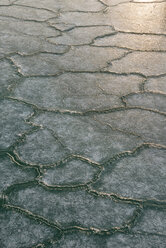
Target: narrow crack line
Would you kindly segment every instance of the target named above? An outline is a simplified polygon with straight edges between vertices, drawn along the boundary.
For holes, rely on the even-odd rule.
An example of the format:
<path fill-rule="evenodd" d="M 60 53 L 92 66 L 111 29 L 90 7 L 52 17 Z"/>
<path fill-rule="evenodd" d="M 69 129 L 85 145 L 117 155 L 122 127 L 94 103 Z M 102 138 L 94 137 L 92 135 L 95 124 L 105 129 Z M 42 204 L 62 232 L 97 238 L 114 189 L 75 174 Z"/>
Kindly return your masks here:
<path fill-rule="evenodd" d="M 154 79 L 161 78 L 166 76 L 166 73 L 162 73 L 164 74 L 156 75 L 147 76 L 147 79 Z"/>
<path fill-rule="evenodd" d="M 108 27 L 112 28 L 112 30 L 116 33 L 118 33 L 118 31 L 115 31 L 112 25 L 108 25 L 104 24 L 106 25 L 102 24 L 98 25 L 93 24 L 85 25 L 78 25 L 72 24 L 70 25 L 74 25 L 73 26 L 66 29 L 62 31 L 61 29 L 56 28 L 57 30 L 61 32 L 62 35 L 71 31 L 72 30 L 80 28 L 85 28 L 96 27 L 94 28 L 101 27 Z M 59 23 L 51 24 L 49 21 L 53 20 L 51 19 L 57 19 L 55 18 L 50 18 L 48 21 L 49 24 L 51 26 L 55 27 L 55 25 L 62 24 L 66 25 L 65 24 L 67 23 Z"/>
<path fill-rule="evenodd" d="M 128 0 L 130 1 L 120 2 L 116 4 L 113 4 L 107 6 L 110 8 L 117 7 L 118 6 L 130 3 L 134 2 L 132 0 Z M 103 0 L 101 0 L 101 1 L 102 1 Z"/>
<path fill-rule="evenodd" d="M 159 111 L 154 109 L 148 108 L 137 106 L 129 106 L 125 107 L 117 107 L 108 109 L 98 110 L 100 109 L 93 110 L 89 110 L 85 112 L 82 113 L 82 115 L 100 114 L 112 113 L 113 112 L 123 111 L 136 109 L 144 111 L 147 111 L 159 114 L 165 116 L 166 116 L 166 113 L 164 112 Z"/>
<path fill-rule="evenodd" d="M 145 89 L 142 93 L 142 91 L 138 91 L 132 92 L 123 96 L 125 98 L 129 97 L 130 96 L 138 94 L 142 95 L 146 93 L 148 95 L 157 95 L 166 97 L 166 93 L 162 92 L 155 91 L 151 90 L 147 91 Z"/>
<path fill-rule="evenodd" d="M 30 102 L 28 102 L 25 100 L 18 98 L 16 98 L 11 96 L 7 96 L 3 98 L 9 100 L 10 100 L 24 104 L 29 106 L 35 111 L 39 111 L 43 110 L 43 109 L 34 104 Z"/>
<path fill-rule="evenodd" d="M 39 20 L 41 21 L 31 18 L 33 19 L 26 19 L 12 16 L 3 14 L 0 14 L 0 17 L 6 17 L 7 19 L 11 18 L 10 19 L 22 21 L 28 22 L 43 23 L 47 21 L 48 20 Z"/>
<path fill-rule="evenodd" d="M 141 205 L 137 207 L 134 212 L 130 219 L 127 221 L 126 222 L 124 225 L 128 232 L 135 226 L 142 215 L 143 213 L 143 209 L 142 205 Z"/>
<path fill-rule="evenodd" d="M 140 5 L 147 4 L 156 4 L 165 3 L 165 0 L 162 0 L 158 2 L 151 1 L 147 2 L 145 1 L 141 2 L 143 1 L 139 2 L 133 0 L 129 0 L 131 1 L 121 2 L 117 4 L 111 5 L 110 8 L 112 7 L 116 7 L 121 5 L 125 5 L 129 3 L 138 4 L 142 4 Z"/>
<path fill-rule="evenodd" d="M 19 76 L 19 80 L 18 78 L 14 83 L 13 80 L 9 86 L 8 86 L 7 90 L 10 92 L 9 99 L 12 99 L 12 95 L 14 90 L 16 90 L 18 86 L 20 86 L 24 83 L 26 78 L 25 78 L 21 76 Z"/>
<path fill-rule="evenodd" d="M 38 181 L 37 183 L 36 179 L 33 180 L 24 182 L 18 183 L 13 184 L 9 186 L 5 189 L 2 191 L 2 195 L 7 196 L 15 190 L 24 189 L 30 186 L 34 186 L 38 185 Z M 36 177 L 37 179 L 37 176 Z"/>
<path fill-rule="evenodd" d="M 52 52 L 39 50 L 31 53 L 23 53 L 18 51 L 16 52 L 9 53 L 5 55 L 5 58 L 8 58 L 8 60 L 11 60 L 16 67 L 18 67 L 15 63 L 14 59 L 12 57 L 14 56 L 18 56 L 26 58 L 27 57 L 33 57 L 37 55 L 47 54 L 60 56 L 64 55 L 70 51 L 71 47 L 70 45 L 60 44 L 56 44 L 49 42 L 51 41 L 46 40 L 46 42 L 52 44 L 56 47 L 60 46 L 65 47 L 66 47 L 65 51 L 61 52 L 62 51 L 56 52 Z M 37 37 L 39 36 L 36 35 L 31 35 Z M 40 37 L 44 38 L 45 37 L 40 35 Z M 27 35 L 26 33 L 25 35 Z"/>
<path fill-rule="evenodd" d="M 88 187 L 87 193 L 100 197 L 111 199 L 115 202 L 118 203 L 123 203 L 131 205 L 142 206 L 145 208 L 165 209 L 166 209 L 166 202 L 165 200 L 149 199 L 141 199 L 126 197 L 121 196 L 115 193 L 110 193 L 100 192 L 91 188 L 92 187 Z"/>
<path fill-rule="evenodd" d="M 148 90 L 150 91 L 144 90 L 144 88 L 145 84 L 147 80 L 146 79 L 143 83 L 142 88 L 141 87 L 142 91 L 138 91 L 132 92 L 122 96 L 121 98 L 125 105 L 126 106 L 128 106 L 128 102 L 127 98 L 135 95 L 142 95 L 146 94 L 148 95 L 152 95 L 156 96 L 154 95 L 166 97 L 166 94 L 163 92 L 154 91 Z M 164 113 L 166 112 L 161 112 Z"/>
<path fill-rule="evenodd" d="M 112 63 L 116 61 L 119 61 L 126 57 L 133 52 L 131 50 L 130 52 L 127 48 L 127 52 L 124 53 L 124 54 L 117 58 L 111 60 L 107 62 L 107 65 L 100 70 L 104 70 L 102 71 L 106 70 L 110 68 L 108 67 L 112 66 Z"/>
<path fill-rule="evenodd" d="M 131 2 L 137 4 L 156 4 L 156 5 L 161 3 L 165 3 L 165 0 L 161 0 L 156 2 L 152 0 L 147 2 L 148 1 L 143 1 L 143 0 L 140 2 L 136 0 L 132 0 Z"/>
<path fill-rule="evenodd" d="M 104 38 L 108 37 L 115 36 L 118 34 L 118 31 L 114 31 L 114 32 L 103 34 L 104 35 L 99 35 L 94 38 L 93 37 L 93 42 L 94 44 L 95 40 Z"/>
<path fill-rule="evenodd" d="M 26 209 L 13 205 L 8 204 L 4 204 L 3 207 L 5 209 L 15 211 L 25 215 L 26 216 L 31 219 L 35 219 L 33 220 L 40 222 L 38 223 L 42 223 L 57 230 L 58 230 L 61 234 L 63 230 L 62 229 L 61 225 L 57 222 L 52 222 L 49 220 L 43 217 L 44 216 L 37 215 Z"/>
<path fill-rule="evenodd" d="M 72 152 L 63 142 L 60 138 L 56 132 L 49 128 L 45 126 L 43 126 L 43 130 L 44 129 L 50 132 L 53 138 L 64 148 L 69 152 L 69 154 Z"/>
<path fill-rule="evenodd" d="M 127 34 L 133 34 L 143 36 L 143 35 L 152 36 L 152 35 L 157 36 L 164 36 L 165 38 L 166 34 L 166 33 L 152 33 L 140 32 L 142 33 L 136 32 L 127 31 L 117 30 L 116 29 L 114 30 L 118 33 Z"/>
<path fill-rule="evenodd" d="M 90 42 L 79 44 L 71 44 L 72 47 L 81 47 L 86 46 L 98 48 L 104 48 L 106 49 L 111 48 L 115 49 L 113 48 L 120 50 L 129 52 L 129 53 L 137 51 L 141 51 L 140 50 L 136 50 L 125 47 L 117 46 L 116 45 L 110 46 L 98 46 L 93 44 L 93 37 L 92 40 Z M 117 59 L 113 59 L 112 61 L 111 59 L 111 62 L 115 60 Z M 65 45 L 65 43 L 62 43 L 62 45 Z M 59 45 L 60 45 L 60 43 L 56 44 Z M 55 44 L 54 42 L 53 44 Z M 162 50 L 161 52 L 163 52 Z M 121 60 L 121 57 L 120 58 Z"/>
<path fill-rule="evenodd" d="M 143 80 L 139 85 L 139 91 L 141 92 L 145 92 L 145 87 L 147 80 L 147 78 Z M 122 95 L 122 97 L 123 97 L 123 96 Z M 125 102 L 125 104 L 126 104 L 126 103 Z"/>
<path fill-rule="evenodd" d="M 107 8 L 110 6 L 108 5 L 101 0 L 98 0 L 96 1 L 100 3 Z"/>
<path fill-rule="evenodd" d="M 103 9 L 96 11 L 82 10 L 66 10 L 60 9 L 59 14 L 68 13 L 87 13 L 91 14 L 104 13 L 107 9 L 109 7 L 105 6 L 104 5 Z"/>
<path fill-rule="evenodd" d="M 109 71 L 109 70 L 102 71 L 102 70 L 89 71 L 87 70 L 83 71 L 79 70 L 76 71 L 72 70 L 64 70 L 64 73 L 71 73 L 75 74 L 76 73 L 80 73 L 85 74 L 83 73 L 98 74 L 107 74 L 119 76 L 128 76 L 133 75 L 138 76 L 142 78 L 147 78 L 144 74 L 137 72 L 121 72 L 123 73 Z M 166 75 L 164 74 L 160 74 L 162 75 L 158 75 L 161 76 Z M 54 76 L 53 74 L 52 76 Z"/>
<path fill-rule="evenodd" d="M 94 120 L 101 124 L 109 127 L 114 131 L 120 132 L 124 134 L 135 136 L 139 138 L 142 138 L 142 136 L 136 133 L 125 130 L 115 127 L 114 127 L 110 124 L 104 121 L 98 119 L 94 117 L 93 118 Z"/>
<path fill-rule="evenodd" d="M 131 52 L 143 52 L 150 53 L 154 52 L 159 53 L 166 53 L 166 49 L 143 49 L 139 48 L 141 49 L 135 48 L 136 49 L 125 46 L 113 45 L 96 45 L 92 43 L 90 43 L 85 45 L 90 45 L 92 47 L 97 47 L 102 48 L 100 47 L 105 48 L 114 48 L 127 50 Z M 72 45 L 75 46 L 82 46 L 80 45 Z"/>
<path fill-rule="evenodd" d="M 148 231 L 150 232 L 146 231 L 130 231 L 130 234 L 134 235 L 149 236 L 150 238 L 150 236 L 165 237 L 166 239 L 166 234 L 164 234 L 159 232 L 155 233 L 157 232 L 152 232 Z"/>
<path fill-rule="evenodd" d="M 158 144 L 152 143 L 146 143 L 148 142 L 144 143 L 138 146 L 132 150 L 128 151 L 126 151 L 119 153 L 115 154 L 115 155 L 108 159 L 104 162 L 103 161 L 103 166 L 106 166 L 110 164 L 111 163 L 115 163 L 120 160 L 126 157 L 132 156 L 131 157 L 136 155 L 140 153 L 140 151 L 144 150 L 145 149 L 151 148 L 155 148 L 163 150 L 166 150 L 166 146 Z"/>
<path fill-rule="evenodd" d="M 14 150 L 19 144 L 24 142 L 27 135 L 31 134 L 38 131 L 39 130 L 39 126 L 38 126 L 34 124 L 31 128 L 32 129 L 28 129 L 30 130 L 24 132 L 20 134 L 18 139 L 10 146 L 9 151 L 10 152 Z"/>
<path fill-rule="evenodd" d="M 12 63 L 14 62 L 8 57 L 8 54 L 6 58 L 5 56 L 1 61 L 7 61 L 12 67 L 13 68 L 14 68 L 16 75 L 20 77 L 21 78 L 22 78 L 22 74 L 18 71 L 18 67 L 14 64 L 16 63 Z"/>
<path fill-rule="evenodd" d="M 38 10 L 42 10 L 47 11 L 53 14 L 57 15 L 57 12 L 51 9 L 40 7 L 36 7 L 28 5 L 24 5 L 16 3 L 14 3 L 13 6 L 19 6 L 20 7 L 33 9 Z"/>
<path fill-rule="evenodd" d="M 71 156 L 76 159 L 81 160 L 81 161 L 86 162 L 91 165 L 95 167 L 102 168 L 102 164 L 96 162 L 91 160 L 91 159 L 85 157 L 80 155 L 74 154 Z"/>

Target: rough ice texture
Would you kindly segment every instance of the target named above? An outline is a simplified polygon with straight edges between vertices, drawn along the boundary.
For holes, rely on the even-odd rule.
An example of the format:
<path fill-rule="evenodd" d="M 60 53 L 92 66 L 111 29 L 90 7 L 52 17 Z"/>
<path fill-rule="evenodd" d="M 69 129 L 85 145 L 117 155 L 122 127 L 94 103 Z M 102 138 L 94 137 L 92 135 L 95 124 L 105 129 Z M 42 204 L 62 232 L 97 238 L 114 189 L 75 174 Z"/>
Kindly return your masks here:
<path fill-rule="evenodd" d="M 119 111 L 106 114 L 98 115 L 94 117 L 98 120 L 102 119 L 102 122 L 108 125 L 112 125 L 112 128 L 116 129 L 116 128 L 124 132 L 132 133 L 139 136 L 146 142 L 150 142 L 158 144 L 162 144 L 165 145 L 166 143 L 165 139 L 166 125 L 165 126 L 166 121 L 166 117 L 160 113 L 156 113 L 152 111 L 141 109 L 126 109 Z"/>
<path fill-rule="evenodd" d="M 124 197 L 134 198 L 149 199 L 154 199 L 165 200 L 165 194 L 166 188 L 165 184 L 166 170 L 165 166 L 166 154 L 166 150 L 159 149 L 155 148 L 147 148 L 130 157 L 124 158 L 107 166 L 103 174 L 93 187 L 99 191 L 118 194 Z"/>
<path fill-rule="evenodd" d="M 9 195 L 9 202 L 20 207 L 25 208 L 36 214 L 41 215 L 54 222 L 58 221 L 62 226 L 67 227 L 72 226 L 77 226 L 89 228 L 94 227 L 94 228 L 109 229 L 113 227 L 120 226 L 131 217 L 135 208 L 134 206 L 129 206 L 125 204 L 112 202 L 112 200 L 91 195 L 85 191 L 78 190 L 74 191 L 58 191 L 50 192 L 40 187 L 36 186 L 37 187 L 31 187 L 14 191 Z"/>
<path fill-rule="evenodd" d="M 105 47 L 109 46 L 111 47 L 112 46 L 126 48 L 133 50 L 148 51 L 154 50 L 155 51 L 166 51 L 166 38 L 165 36 L 161 36 L 144 34 L 143 35 L 137 34 L 120 33 L 116 33 L 114 34 L 110 34 L 110 36 L 107 35 L 103 37 L 102 36 L 94 40 L 94 45 L 101 46 L 105 46 Z"/>
<path fill-rule="evenodd" d="M 54 244 L 49 246 L 48 248 L 68 248 L 72 247 L 79 248 L 102 248 L 100 247 L 108 248 L 112 247 L 123 248 L 129 247 L 130 248 L 137 247 L 135 248 L 140 248 L 144 247 L 147 248 L 151 248 L 156 247 L 165 248 L 166 237 L 158 237 L 154 235 L 148 236 L 144 236 L 137 234 L 131 234 L 127 235 L 123 234 L 116 234 L 110 237 L 104 237 L 96 236 L 86 235 L 82 233 L 72 233 L 74 234 L 69 234 L 65 236 L 58 242 Z"/>
<path fill-rule="evenodd" d="M 166 76 L 162 76 L 164 77 L 154 78 L 152 78 L 148 79 L 145 85 L 145 89 L 149 91 L 154 91 L 164 93 L 166 94 Z"/>
<path fill-rule="evenodd" d="M 64 146 L 68 148 L 72 153 L 81 155 L 89 158 L 97 162 L 100 162 L 104 160 L 109 158 L 117 153 L 132 149 L 140 144 L 142 144 L 142 140 L 138 137 L 132 134 L 128 134 L 114 130 L 110 127 L 93 119 L 94 118 L 76 116 L 64 115 L 57 114 L 51 113 L 46 113 L 40 115 L 33 120 L 33 122 L 39 125 L 43 125 L 43 127 L 48 128 L 55 132 L 61 141 Z M 27 150 L 27 147 L 31 147 L 31 140 L 27 140 L 27 144 L 24 145 L 20 145 L 19 152 L 24 159 L 29 160 L 33 155 L 35 150 L 31 148 Z M 44 147 L 43 152 L 47 151 L 47 155 L 49 152 L 49 157 L 56 159 L 57 156 L 53 153 L 52 154 L 52 149 L 54 149 L 53 142 L 51 147 L 51 142 L 50 140 L 49 151 L 48 150 L 48 146 L 45 148 L 41 137 L 40 146 Z M 40 136 L 37 133 L 32 136 L 38 136 L 37 140 L 40 140 Z M 38 160 L 37 156 L 34 156 L 35 160 Z M 49 139 L 46 140 L 49 142 Z M 36 150 L 39 152 L 39 149 Z"/>
<path fill-rule="evenodd" d="M 26 168 L 25 169 L 20 167 L 12 162 L 9 158 L 2 157 L 1 159 L 0 157 L 0 172 L 1 176 L 0 185 L 0 190 L 1 192 L 6 189 L 6 188 L 11 186 L 11 185 L 20 183 L 33 180 L 36 176 L 35 170 Z"/>
<path fill-rule="evenodd" d="M 162 94 L 152 93 L 137 93 L 129 95 L 125 98 L 128 106 L 139 106 L 164 112 L 166 111 L 166 95 Z"/>
<path fill-rule="evenodd" d="M 12 65 L 6 60 L 2 60 L 1 62 L 0 60 L 0 69 L 1 67 L 0 74 L 0 96 L 3 96 L 5 93 L 5 95 L 9 94 L 8 89 L 8 87 L 12 84 L 13 84 L 18 81 L 19 81 L 19 77 L 20 78 L 15 67 Z M 7 72 L 9 73 L 6 73 Z"/>
<path fill-rule="evenodd" d="M 149 233 L 159 233 L 165 235 L 166 233 L 165 227 L 166 225 L 166 220 L 165 209 L 164 211 L 155 209 L 147 209 L 142 216 L 135 227 L 134 226 L 134 231 L 141 231 Z"/>
<path fill-rule="evenodd" d="M 19 213 L 16 213 L 11 210 L 9 211 L 0 209 L 0 220 L 1 218 L 0 227 L 0 232 L 1 234 L 0 239 L 0 243 L 1 247 L 6 248 L 18 248 L 29 247 L 27 248 L 34 246 L 43 241 L 46 239 L 56 238 L 56 232 L 58 235 L 58 232 L 54 229 L 44 224 L 39 223 L 32 219 L 30 219 L 23 215 Z"/>
<path fill-rule="evenodd" d="M 132 75 L 130 76 L 126 76 L 110 75 L 103 73 L 92 74 L 88 73 L 76 73 L 74 74 L 70 73 L 66 73 L 56 77 L 35 77 L 27 78 L 22 82 L 12 89 L 12 96 L 25 101 L 30 102 L 40 107 L 52 109 L 59 108 L 81 108 L 81 100 L 76 102 L 76 98 L 81 99 L 87 98 L 84 102 L 85 107 L 82 109 L 89 109 L 95 107 L 101 108 L 108 107 L 113 107 L 117 105 L 115 104 L 121 105 L 120 99 L 115 96 L 131 93 L 133 90 L 138 91 L 139 89 L 139 85 L 143 80 L 141 77 Z M 72 105 L 68 103 L 71 98 L 73 102 Z M 91 97 L 93 100 L 91 104 Z M 107 94 L 106 96 L 103 94 Z"/>
<path fill-rule="evenodd" d="M 165 112 L 166 74 L 166 21 L 165 14 L 166 2 L 162 0 L 25 0 L 0 0 L 0 191 L 0 248 L 75 248 L 166 248 L 165 217 L 166 200 L 165 195 L 166 119 Z"/>
<path fill-rule="evenodd" d="M 94 177 L 98 170 L 96 166 L 89 165 L 87 162 L 76 160 L 72 160 L 64 164 L 57 166 L 54 168 L 47 169 L 44 174 L 42 178 L 42 180 L 45 184 L 50 185 L 78 185 L 87 183 L 93 180 Z"/>
<path fill-rule="evenodd" d="M 101 48 L 86 46 L 80 47 L 72 47 L 69 52 L 68 52 L 63 55 L 47 54 L 41 53 L 36 55 L 25 57 L 18 55 L 12 56 L 11 58 L 14 64 L 19 67 L 22 74 L 27 75 L 54 75 L 61 72 L 66 71 L 75 71 L 77 72 L 82 71 L 84 72 L 89 71 L 91 72 L 105 68 L 111 60 L 116 59 L 122 56 L 126 51 L 116 48 Z"/>
<path fill-rule="evenodd" d="M 5 149 L 9 147 L 15 143 L 19 138 L 19 135 L 24 132 L 30 130 L 31 128 L 26 122 L 25 124 L 25 119 L 32 113 L 33 113 L 32 109 L 23 104 L 8 100 L 2 100 L 0 106 L 0 120 L 1 118 L 0 126 L 1 138 L 0 143 L 0 147 L 1 149 Z"/>
<path fill-rule="evenodd" d="M 58 139 L 58 138 L 54 137 L 49 131 L 50 130 L 37 130 L 39 131 L 30 134 L 26 136 L 26 138 L 23 143 L 20 143 L 17 147 L 17 151 L 22 159 L 30 163 L 35 164 L 51 164 L 60 160 L 69 154 L 69 152 Z"/>
<path fill-rule="evenodd" d="M 63 1 L 59 0 L 53 1 L 55 0 L 48 0 L 46 4 L 45 0 L 36 0 L 35 2 L 32 0 L 27 1 L 25 0 L 18 0 L 17 3 L 18 4 L 22 4 L 22 5 L 34 7 L 39 8 L 46 8 L 52 11 L 52 10 L 55 11 L 61 10 L 66 11 L 99 11 L 103 9 L 104 9 L 104 5 L 98 1 L 94 0 L 89 0 L 88 2 L 83 0 L 65 0 Z"/>
<path fill-rule="evenodd" d="M 166 54 L 164 53 L 150 52 L 144 52 L 144 54 L 141 52 L 135 52 L 131 53 L 126 56 L 119 61 L 115 61 L 111 63 L 113 64 L 107 68 L 112 72 L 125 73 L 135 73 L 142 74 L 146 76 L 157 76 L 161 74 L 164 74 L 166 69 L 166 66 L 164 62 L 166 59 Z"/>

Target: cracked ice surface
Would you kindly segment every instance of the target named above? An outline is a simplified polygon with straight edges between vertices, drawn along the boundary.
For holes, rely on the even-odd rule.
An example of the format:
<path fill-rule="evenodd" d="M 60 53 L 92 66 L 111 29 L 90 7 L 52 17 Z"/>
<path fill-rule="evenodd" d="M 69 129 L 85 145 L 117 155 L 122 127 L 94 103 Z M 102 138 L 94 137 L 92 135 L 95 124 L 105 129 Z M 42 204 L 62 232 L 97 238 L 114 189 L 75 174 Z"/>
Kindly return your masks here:
<path fill-rule="evenodd" d="M 165 185 L 166 171 L 165 167 L 166 157 L 166 25 L 166 2 L 162 0 L 40 0 L 0 0 L 0 195 L 0 248 L 86 248 L 127 248 L 165 248 L 166 240 L 166 204 Z"/>

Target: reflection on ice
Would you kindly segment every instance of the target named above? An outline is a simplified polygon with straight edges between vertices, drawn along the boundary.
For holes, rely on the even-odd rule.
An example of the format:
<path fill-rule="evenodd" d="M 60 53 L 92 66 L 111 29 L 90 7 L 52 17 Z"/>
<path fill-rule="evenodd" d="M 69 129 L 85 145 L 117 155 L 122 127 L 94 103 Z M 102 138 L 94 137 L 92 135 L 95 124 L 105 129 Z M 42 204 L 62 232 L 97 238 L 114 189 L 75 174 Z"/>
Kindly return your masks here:
<path fill-rule="evenodd" d="M 112 10 L 112 20 L 114 27 L 118 30 L 124 31 L 126 32 L 147 33 L 155 33 L 157 34 L 162 33 L 166 33 L 166 3 L 154 3 L 150 3 L 150 1 L 146 0 L 137 0 L 138 3 L 128 3 L 121 5 L 117 6 L 116 8 Z"/>

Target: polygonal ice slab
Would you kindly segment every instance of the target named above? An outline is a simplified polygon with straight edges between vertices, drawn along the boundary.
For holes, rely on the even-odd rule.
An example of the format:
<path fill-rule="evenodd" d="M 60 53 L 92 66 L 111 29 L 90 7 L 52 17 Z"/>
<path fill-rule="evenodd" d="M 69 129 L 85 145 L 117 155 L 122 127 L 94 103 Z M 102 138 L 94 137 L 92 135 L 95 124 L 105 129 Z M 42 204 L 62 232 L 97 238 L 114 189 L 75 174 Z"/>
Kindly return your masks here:
<path fill-rule="evenodd" d="M 79 232 L 81 233 L 73 233 L 65 235 L 63 238 L 56 243 L 52 245 L 48 246 L 48 248 L 72 248 L 70 247 L 79 248 L 102 248 L 100 247 L 107 248 L 113 248 L 111 247 L 120 248 L 143 248 L 141 247 L 148 248 L 152 248 L 156 247 L 165 248 L 166 238 L 164 237 L 153 235 L 149 235 L 129 234 L 117 234 L 106 237 L 107 236 L 97 236 L 89 235 Z"/>
<path fill-rule="evenodd" d="M 165 8 L 166 4 L 165 2 L 157 3 L 135 3 L 129 2 L 131 3 L 127 3 L 119 5 L 111 9 L 111 20 L 113 25 L 117 31 L 133 32 L 138 33 L 148 33 L 165 34 L 166 32 L 165 23 L 166 25 L 165 18 Z"/>
<path fill-rule="evenodd" d="M 166 76 L 162 76 L 164 77 L 154 78 L 149 78 L 146 82 L 145 86 L 145 90 L 151 91 L 155 91 L 165 93 L 166 95 Z"/>
<path fill-rule="evenodd" d="M 108 165 L 98 181 L 92 187 L 98 191 L 110 193 L 114 193 L 120 195 L 124 197 L 146 199 L 146 198 L 151 199 L 165 200 L 166 184 L 165 186 L 166 170 L 165 164 L 166 158 L 166 149 L 162 149 L 150 147 L 142 150 L 137 153 L 127 157 L 123 158 L 112 164 Z"/>
<path fill-rule="evenodd" d="M 122 104 L 119 98 L 114 95 L 124 95 L 132 92 L 133 90 L 138 91 L 139 89 L 139 85 L 143 80 L 141 77 L 132 75 L 126 76 L 114 75 L 103 73 L 97 73 L 93 74 L 89 73 L 66 73 L 56 77 L 35 77 L 27 78 L 18 85 L 12 89 L 11 95 L 16 98 L 18 98 L 32 103 L 40 107 L 52 109 L 58 108 L 62 108 L 83 109 L 88 109 L 99 106 L 100 108 L 111 107 Z M 86 100 L 83 101 L 84 97 Z M 93 101 L 91 100 L 93 97 Z"/>
<path fill-rule="evenodd" d="M 19 19 L 27 20 L 34 21 L 32 20 L 39 21 L 45 21 L 50 18 L 55 17 L 56 14 L 47 10 L 43 9 L 37 9 L 24 6 L 19 6 L 13 5 L 11 6 L 0 6 L 0 16 L 9 17 L 11 17 Z"/>
<path fill-rule="evenodd" d="M 69 152 L 63 145 L 60 140 L 47 130 L 39 130 L 36 132 L 34 132 L 26 136 L 23 143 L 21 143 L 17 146 L 16 150 L 19 154 L 20 158 L 29 163 L 36 164 L 51 164 L 57 162 L 65 157 L 69 154 Z"/>
<path fill-rule="evenodd" d="M 2 191 L 13 184 L 21 183 L 24 182 L 33 180 L 37 176 L 35 171 L 32 169 L 25 168 L 20 167 L 12 162 L 8 157 L 1 157 L 0 160 L 0 191 Z"/>
<path fill-rule="evenodd" d="M 57 45 L 51 44 L 48 42 L 46 42 L 44 38 L 35 37 L 31 36 L 14 33 L 15 34 L 4 34 L 1 36 L 0 37 L 0 41 L 1 45 L 0 52 L 5 55 L 12 53 L 17 53 L 23 55 L 31 55 L 35 53 L 41 52 L 45 52 L 52 53 L 60 54 L 64 53 L 68 51 L 68 47 L 66 46 Z"/>
<path fill-rule="evenodd" d="M 113 107 L 122 106 L 122 102 L 118 96 L 104 94 L 100 88 L 95 80 L 95 77 L 90 74 L 84 76 L 84 74 L 64 74 L 58 77 L 54 77 L 46 78 L 48 77 L 28 78 L 26 79 L 13 90 L 12 95 L 17 98 L 25 100 L 36 105 L 40 107 L 51 109 L 59 109 L 82 110 L 82 111 L 94 109 L 109 108 Z M 102 76 L 100 75 L 100 79 L 102 80 Z M 106 80 L 109 80 L 108 76 Z M 91 79 L 93 80 L 91 83 Z"/>
<path fill-rule="evenodd" d="M 146 51 L 166 51 L 166 38 L 165 36 L 145 34 L 137 34 L 119 33 L 115 33 L 117 34 L 112 34 L 109 36 L 107 35 L 100 38 L 100 37 L 95 39 L 94 41 L 94 45 L 97 46 L 106 46 L 104 47 L 111 46 L 120 47 L 129 49 L 133 50 Z M 57 39 L 59 38 L 54 38 Z"/>
<path fill-rule="evenodd" d="M 1 60 L 0 63 L 0 69 L 1 67 L 0 72 L 0 95 L 8 94 L 9 92 L 7 90 L 9 86 L 10 85 L 16 82 L 20 79 L 19 74 L 18 76 L 16 68 L 12 65 L 6 60 Z"/>
<path fill-rule="evenodd" d="M 165 112 L 166 110 L 166 94 L 154 93 L 144 92 L 146 93 L 132 93 L 125 97 L 125 100 L 127 104 L 127 106 L 138 106 L 147 108 L 162 111 L 160 112 Z"/>
<path fill-rule="evenodd" d="M 134 109 L 134 106 L 133 109 L 125 109 L 118 111 L 106 114 L 97 115 L 94 117 L 98 120 L 102 120 L 103 123 L 110 125 L 115 129 L 119 129 L 123 132 L 134 133 L 135 135 L 139 135 L 145 142 L 150 142 L 158 144 L 162 144 L 165 145 L 166 143 L 165 135 L 166 131 L 166 118 L 164 115 L 150 111 L 142 109 Z"/>
<path fill-rule="evenodd" d="M 93 119 L 87 116 L 79 116 L 63 115 L 51 113 L 46 113 L 40 115 L 33 120 L 32 121 L 39 124 L 43 125 L 45 127 L 49 128 L 55 132 L 58 136 L 61 141 L 68 149 L 72 151 L 72 153 L 81 155 L 89 158 L 95 161 L 100 162 L 111 157 L 111 156 L 123 151 L 130 150 L 137 146 L 138 144 L 142 143 L 141 139 L 131 134 L 127 134 L 117 131 L 113 131 L 110 127 Z M 27 158 L 31 157 L 30 153 Z M 21 156 L 25 156 L 25 150 L 23 155 Z M 21 147 L 20 153 L 22 149 Z"/>
<path fill-rule="evenodd" d="M 11 58 L 15 65 L 19 67 L 21 72 L 26 75 L 54 75 L 60 72 L 67 71 L 77 71 L 75 72 L 84 71 L 82 72 L 100 70 L 106 67 L 111 60 L 116 59 L 120 57 L 126 53 L 126 51 L 121 49 L 111 48 L 94 47 L 86 46 L 76 47 L 71 48 L 69 52 L 61 56 L 53 54 L 45 54 L 43 53 L 31 56 L 23 57 L 19 55 L 12 56 Z"/>
<path fill-rule="evenodd" d="M 77 45 L 90 44 L 93 40 L 96 37 L 100 35 L 101 36 L 108 34 L 111 34 L 115 32 L 112 27 L 108 26 L 98 26 L 93 27 L 78 27 L 61 34 L 61 35 L 57 37 L 53 37 L 46 39 L 48 40 L 52 43 L 57 44 L 74 45 Z"/>
<path fill-rule="evenodd" d="M 54 191 L 50 191 L 38 186 L 16 190 L 11 192 L 9 196 L 9 201 L 10 203 L 27 209 L 36 214 L 43 216 L 49 220 L 54 221 L 58 221 L 62 225 L 66 227 L 73 226 L 78 226 L 90 228 L 92 227 L 104 229 L 109 229 L 112 227 L 120 226 L 132 216 L 135 207 L 120 203 L 116 203 L 109 199 L 95 196 L 90 194 L 83 190 L 76 190 Z"/>
<path fill-rule="evenodd" d="M 41 179 L 41 181 L 48 185 L 63 185 L 76 185 L 85 184 L 93 180 L 98 171 L 98 167 L 97 166 L 93 166 L 84 161 L 74 159 L 72 160 L 67 162 L 63 164 L 61 164 L 55 167 L 45 170 L 43 175 Z"/>
<path fill-rule="evenodd" d="M 65 11 L 99 11 L 103 9 L 104 9 L 105 6 L 100 2 L 97 0 L 88 0 L 90 1 L 82 0 L 62 0 L 64 1 L 58 0 L 48 0 L 47 2 L 44 0 L 35 0 L 37 1 L 29 0 L 30 1 L 24 0 L 18 0 L 17 3 L 22 5 L 35 7 L 37 9 L 43 8 L 48 9 L 51 11 L 60 11 L 58 10 Z"/>
<path fill-rule="evenodd" d="M 113 61 L 111 65 L 108 68 L 109 71 L 119 73 L 138 73 L 142 74 L 146 76 L 153 76 L 153 75 L 157 76 L 165 73 L 166 69 L 166 65 L 165 63 L 166 57 L 166 53 L 148 52 L 132 52 L 120 60 L 118 61 Z"/>
<path fill-rule="evenodd" d="M 31 247 L 43 242 L 44 241 L 48 239 L 56 239 L 58 236 L 59 231 L 42 223 L 40 223 L 23 215 L 22 214 L 11 211 L 0 209 L 0 232 L 1 234 L 0 239 L 0 243 L 1 247 L 6 248 L 16 248 Z"/>
<path fill-rule="evenodd" d="M 166 212 L 163 210 L 147 209 L 148 210 L 144 210 L 142 217 L 139 220 L 137 224 L 133 229 L 133 231 L 141 231 L 149 233 L 157 233 L 161 234 L 166 235 L 166 229 L 165 231 L 166 221 Z"/>
<path fill-rule="evenodd" d="M 18 140 L 20 134 L 31 129 L 30 125 L 28 125 L 25 121 L 25 120 L 29 115 L 33 113 L 32 109 L 24 104 L 19 103 L 11 100 L 2 100 L 0 106 L 0 121 L 1 119 L 0 125 L 1 135 L 0 144 L 0 148 L 3 149 L 10 147 L 16 140 Z"/>

